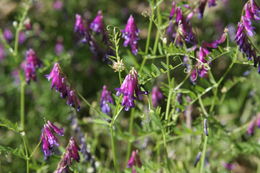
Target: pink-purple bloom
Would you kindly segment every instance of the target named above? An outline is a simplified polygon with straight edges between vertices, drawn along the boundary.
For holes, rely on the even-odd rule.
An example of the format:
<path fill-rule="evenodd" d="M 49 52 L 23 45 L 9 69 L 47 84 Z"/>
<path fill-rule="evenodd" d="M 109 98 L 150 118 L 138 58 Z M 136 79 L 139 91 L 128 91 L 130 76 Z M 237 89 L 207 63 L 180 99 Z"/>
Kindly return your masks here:
<path fill-rule="evenodd" d="M 256 127 L 260 128 L 260 112 L 258 115 L 252 118 L 248 126 L 247 130 L 247 134 L 249 135 L 253 135 Z"/>
<path fill-rule="evenodd" d="M 126 26 L 124 30 L 122 30 L 122 37 L 125 39 L 124 44 L 125 47 L 129 45 L 130 45 L 132 53 L 135 55 L 137 55 L 138 51 L 138 45 L 139 35 L 139 31 L 135 23 L 133 16 L 131 15 L 128 20 Z"/>
<path fill-rule="evenodd" d="M 71 136 L 69 143 L 63 156 L 59 163 L 57 168 L 54 173 L 62 173 L 67 172 L 69 171 L 69 167 L 72 165 L 73 161 L 74 160 L 78 162 L 79 162 L 80 158 L 79 151 L 80 149 L 76 142 L 76 140 L 72 137 Z"/>
<path fill-rule="evenodd" d="M 67 79 L 65 75 L 62 71 L 60 65 L 57 63 L 55 63 L 49 75 L 45 75 L 49 82 L 51 79 L 51 88 L 55 88 L 56 90 L 56 91 L 60 92 L 60 94 L 62 98 L 66 98 L 67 96 L 67 104 L 72 107 L 73 107 L 79 111 L 80 107 L 80 102 L 76 93 L 74 89 L 71 88 L 68 84 L 68 83 Z"/>
<path fill-rule="evenodd" d="M 244 53 L 250 61 L 251 60 L 253 59 L 255 68 L 258 64 L 259 71 L 258 69 L 259 73 L 260 71 L 259 65 L 260 61 L 259 57 L 256 56 L 256 52 L 255 48 L 251 45 L 249 38 L 250 37 L 254 35 L 254 31 L 255 29 L 252 25 L 252 21 L 255 21 L 260 20 L 260 9 L 257 5 L 254 0 L 250 0 L 245 4 L 244 9 L 245 14 L 241 17 L 241 21 L 238 24 L 238 26 L 235 39 L 236 42 L 239 47 L 240 51 Z"/>
<path fill-rule="evenodd" d="M 26 53 L 26 59 L 24 63 L 22 64 L 23 70 L 24 68 L 25 78 L 27 83 L 30 83 L 31 79 L 32 80 L 36 81 L 37 77 L 36 76 L 36 70 L 42 66 L 42 62 L 40 60 L 37 56 L 34 50 L 33 49 L 29 49 Z"/>
<path fill-rule="evenodd" d="M 166 32 L 168 37 L 169 38 L 171 42 L 173 42 L 178 45 L 182 46 L 184 42 L 189 43 L 193 45 L 197 42 L 191 26 L 189 22 L 189 19 L 192 17 L 192 13 L 188 18 L 184 16 L 181 8 L 179 7 L 173 6 L 175 9 L 173 14 L 172 11 L 170 16 L 171 18 L 175 16 L 175 23 L 174 21 L 170 21 L 169 25 Z M 172 10 L 173 12 L 173 9 Z"/>
<path fill-rule="evenodd" d="M 163 98 L 164 97 L 162 92 L 161 91 L 159 87 L 155 86 L 156 87 L 153 87 L 151 94 L 152 99 L 152 103 L 153 107 L 157 107 L 159 105 Z"/>
<path fill-rule="evenodd" d="M 55 0 L 53 3 L 53 8 L 56 10 L 61 10 L 63 8 L 63 4 L 62 0 Z"/>
<path fill-rule="evenodd" d="M 112 104 L 114 104 L 113 98 L 112 98 L 110 90 L 109 92 L 106 85 L 104 85 L 103 88 L 101 95 L 100 101 L 100 105 L 102 112 L 108 114 L 106 115 L 110 115 L 111 113 L 111 109 L 109 103 Z"/>
<path fill-rule="evenodd" d="M 132 150 L 132 153 L 129 160 L 128 159 L 127 168 L 132 168 L 132 173 L 137 173 L 135 167 L 139 167 L 139 169 L 142 165 L 142 161 L 141 163 L 140 157 L 138 153 L 138 150 L 134 150 L 133 152 Z"/>
<path fill-rule="evenodd" d="M 228 170 L 230 171 L 234 169 L 235 165 L 236 164 L 230 163 L 223 163 L 223 167 Z"/>
<path fill-rule="evenodd" d="M 52 123 L 53 122 L 48 121 L 47 122 L 44 126 L 42 130 L 41 138 L 42 144 L 42 148 L 44 155 L 45 159 L 47 159 L 51 154 L 52 156 L 52 151 L 55 146 L 59 146 L 58 140 L 54 134 L 56 134 L 62 136 L 64 135 L 64 130 L 61 128 L 59 128 Z"/>
<path fill-rule="evenodd" d="M 83 36 L 85 35 L 86 31 L 85 21 L 83 19 L 81 15 L 77 14 L 75 15 L 76 19 L 74 27 L 74 32 L 75 32 Z"/>
<path fill-rule="evenodd" d="M 101 33 L 104 32 L 104 27 L 103 18 L 102 11 L 98 11 L 98 14 L 97 15 L 92 22 L 91 21 L 90 27 L 92 30 L 93 31 L 97 33 Z"/>
<path fill-rule="evenodd" d="M 57 40 L 55 47 L 55 51 L 56 55 L 60 55 L 64 50 L 64 48 L 63 41 L 61 40 Z"/>
<path fill-rule="evenodd" d="M 3 35 L 7 42 L 8 40 L 8 42 L 12 41 L 13 37 L 13 34 L 11 30 L 7 28 L 5 28 L 3 34 Z"/>
<path fill-rule="evenodd" d="M 141 91 L 138 81 L 138 76 L 137 71 L 133 68 L 132 68 L 129 73 L 125 78 L 120 88 L 116 88 L 117 92 L 116 96 L 117 95 L 118 96 L 122 94 L 123 95 L 122 106 L 124 106 L 126 111 L 127 111 L 131 108 L 135 106 L 134 100 L 137 99 L 141 99 L 142 94 L 148 94 L 147 92 Z"/>

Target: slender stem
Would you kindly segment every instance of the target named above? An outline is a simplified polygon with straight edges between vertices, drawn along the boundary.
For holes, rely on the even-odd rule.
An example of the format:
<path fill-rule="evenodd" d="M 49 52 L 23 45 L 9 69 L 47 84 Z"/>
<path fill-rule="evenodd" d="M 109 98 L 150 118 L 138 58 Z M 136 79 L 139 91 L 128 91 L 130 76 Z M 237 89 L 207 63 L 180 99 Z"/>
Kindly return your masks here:
<path fill-rule="evenodd" d="M 206 153 L 207 144 L 208 136 L 205 135 L 205 137 L 203 147 L 202 155 L 201 160 L 200 173 L 203 173 L 204 171 L 204 165 L 205 161 Z"/>
<path fill-rule="evenodd" d="M 115 143 L 114 132 L 113 128 L 114 128 L 111 124 L 110 128 L 111 138 L 111 144 L 113 155 L 113 160 L 115 171 L 118 172 L 118 166 L 116 153 L 115 148 Z"/>
<path fill-rule="evenodd" d="M 151 5 L 152 12 L 151 16 L 152 17 L 148 19 L 150 19 L 149 23 L 148 34 L 146 44 L 145 51 L 145 55 L 147 55 L 148 53 L 150 42 L 151 32 L 152 28 L 153 14 L 153 5 Z M 141 64 L 141 66 L 139 72 L 142 72 L 142 70 L 146 62 L 147 58 L 148 57 L 144 56 L 143 60 Z"/>
<path fill-rule="evenodd" d="M 157 28 L 156 37 L 153 49 L 153 54 L 156 54 L 158 44 L 160 33 L 160 28 L 159 28 L 161 25 L 161 17 L 160 10 L 160 6 L 158 3 L 157 10 L 157 20 L 158 18 Z"/>
<path fill-rule="evenodd" d="M 172 94 L 172 89 L 169 88 L 170 91 L 169 92 L 167 100 L 166 113 L 166 120 L 170 119 L 169 118 L 169 113 L 171 100 Z"/>
<path fill-rule="evenodd" d="M 170 79 L 171 81 L 170 76 L 169 61 L 169 57 L 170 56 L 166 55 L 166 59 L 167 69 L 167 74 L 169 89 L 170 87 Z"/>
<path fill-rule="evenodd" d="M 21 82 L 20 89 L 20 122 L 21 128 L 24 132 L 25 120 L 25 84 L 22 80 Z"/>
<path fill-rule="evenodd" d="M 133 133 L 133 127 L 134 117 L 134 113 L 133 109 L 131 110 L 130 119 L 129 130 L 129 134 L 132 135 Z M 127 153 L 126 158 L 126 162 L 128 160 L 130 156 L 131 150 L 132 141 L 128 141 Z"/>

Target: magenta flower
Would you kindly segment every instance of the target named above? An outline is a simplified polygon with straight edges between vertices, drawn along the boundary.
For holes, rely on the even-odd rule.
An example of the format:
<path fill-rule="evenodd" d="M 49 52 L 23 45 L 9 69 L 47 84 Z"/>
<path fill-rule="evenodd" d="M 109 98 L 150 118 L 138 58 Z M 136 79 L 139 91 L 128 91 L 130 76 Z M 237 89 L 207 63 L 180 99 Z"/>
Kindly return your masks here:
<path fill-rule="evenodd" d="M 128 161 L 127 168 L 132 168 L 132 173 L 136 173 L 135 165 L 136 166 L 140 168 L 142 165 L 142 161 L 141 163 L 140 157 L 138 153 L 138 150 L 135 150 L 134 152 L 133 150 L 129 160 Z"/>
<path fill-rule="evenodd" d="M 28 84 L 32 80 L 36 81 L 36 70 L 42 66 L 42 63 L 37 56 L 34 50 L 33 49 L 29 49 L 26 53 L 26 58 L 25 62 L 22 65 L 22 67 L 24 70 L 26 81 Z"/>
<path fill-rule="evenodd" d="M 157 107 L 163 98 L 163 94 L 160 89 L 160 88 L 156 86 L 154 87 L 153 87 L 151 95 L 152 99 L 152 103 L 153 107 Z"/>
<path fill-rule="evenodd" d="M 237 33 L 236 31 L 236 36 L 235 40 L 237 44 L 239 47 L 240 51 L 241 51 L 246 55 L 249 60 L 255 59 L 254 60 L 255 65 L 259 62 L 255 61 L 257 60 L 256 55 L 255 49 L 254 48 L 250 43 L 248 36 L 247 36 L 245 27 L 243 23 L 239 23 L 238 26 Z"/>
<path fill-rule="evenodd" d="M 62 0 L 55 0 L 53 3 L 53 8 L 56 10 L 61 10 L 63 8 L 63 4 Z"/>
<path fill-rule="evenodd" d="M 48 80 L 48 81 L 52 80 L 51 84 L 51 88 L 54 88 L 55 86 L 56 91 L 60 92 L 62 98 L 66 98 L 67 94 L 68 95 L 67 91 L 66 78 L 61 69 L 60 65 L 57 63 L 55 63 L 49 75 L 46 75 L 46 77 Z"/>
<path fill-rule="evenodd" d="M 64 48 L 62 40 L 57 40 L 55 47 L 55 51 L 56 55 L 60 55 L 64 50 Z"/>
<path fill-rule="evenodd" d="M 76 90 L 70 89 L 68 87 L 67 91 L 68 95 L 67 102 L 68 105 L 77 109 L 78 112 L 80 109 L 80 102 L 75 91 Z"/>
<path fill-rule="evenodd" d="M 66 98 L 67 96 L 67 104 L 72 107 L 73 107 L 79 111 L 80 107 L 80 102 L 74 89 L 71 89 L 71 88 L 68 84 L 67 78 L 66 77 L 62 71 L 60 65 L 57 63 L 55 63 L 49 75 L 45 75 L 49 82 L 51 79 L 51 88 L 54 88 L 55 86 L 56 91 L 60 92 L 60 94 L 62 98 Z"/>
<path fill-rule="evenodd" d="M 105 85 L 104 84 L 103 89 L 101 95 L 100 101 L 100 105 L 102 112 L 107 114 L 110 115 L 111 113 L 111 109 L 109 105 L 109 103 L 112 104 L 114 104 L 113 97 L 112 99 L 111 92 L 107 90 L 107 86 Z"/>
<path fill-rule="evenodd" d="M 172 4 L 172 8 L 170 12 L 169 19 L 171 20 L 175 14 L 176 10 L 176 4 L 173 0 Z"/>
<path fill-rule="evenodd" d="M 79 153 L 78 153 L 80 149 L 75 140 L 73 137 L 71 137 L 69 143 L 63 156 L 60 162 L 59 163 L 57 168 L 54 173 L 63 173 L 69 171 L 69 166 L 71 166 L 73 161 L 74 160 L 78 162 L 79 162 L 80 158 Z"/>
<path fill-rule="evenodd" d="M 42 130 L 41 138 L 42 144 L 42 149 L 44 154 L 44 158 L 47 159 L 51 154 L 52 156 L 52 150 L 55 146 L 59 146 L 58 140 L 57 139 L 54 134 L 55 133 L 61 136 L 65 135 L 64 134 L 64 130 L 60 128 L 59 128 L 49 121 L 47 121 L 47 122 L 44 126 Z"/>
<path fill-rule="evenodd" d="M 5 27 L 3 34 L 3 35 L 7 42 L 8 40 L 8 42 L 12 41 L 13 38 L 13 34 L 11 30 L 6 28 Z"/>
<path fill-rule="evenodd" d="M 218 5 L 216 4 L 216 0 L 208 0 L 208 6 L 210 7 Z"/>
<path fill-rule="evenodd" d="M 198 9 L 199 17 L 201 20 L 203 17 L 204 13 L 207 2 L 207 0 L 200 0 Z"/>
<path fill-rule="evenodd" d="M 228 170 L 230 171 L 234 169 L 235 165 L 236 164 L 230 163 L 223 163 L 223 167 Z"/>
<path fill-rule="evenodd" d="M 18 37 L 19 44 L 23 44 L 26 40 L 26 36 L 25 32 L 21 31 L 19 34 L 19 39 Z"/>
<path fill-rule="evenodd" d="M 116 88 L 117 92 L 116 96 L 117 95 L 118 96 L 122 94 L 123 95 L 122 106 L 124 106 L 126 111 L 127 111 L 131 108 L 135 106 L 134 101 L 135 99 L 139 99 L 139 101 L 142 97 L 140 96 L 143 94 L 149 94 L 146 92 L 144 92 L 140 90 L 140 87 L 138 81 L 138 76 L 137 71 L 133 68 L 132 68 L 129 73 L 125 78 L 120 88 Z"/>
<path fill-rule="evenodd" d="M 185 42 L 189 43 L 193 45 L 196 43 L 196 39 L 191 26 L 188 19 L 190 19 L 191 18 L 193 14 L 188 14 L 190 15 L 192 15 L 187 18 L 184 16 L 182 11 L 180 7 L 177 7 L 175 10 L 176 17 L 175 18 L 175 23 L 172 22 L 174 21 L 170 21 L 169 25 L 166 32 L 168 37 L 171 42 L 173 42 L 178 45 L 182 46 L 184 42 Z M 173 8 L 175 7 L 174 5 Z M 173 9 L 172 10 L 173 12 Z"/>
<path fill-rule="evenodd" d="M 103 18 L 102 11 L 98 11 L 98 13 L 94 20 L 91 22 L 90 27 L 93 31 L 97 33 L 101 33 L 104 32 L 104 27 Z"/>
<path fill-rule="evenodd" d="M 128 20 L 126 26 L 124 30 L 122 30 L 122 35 L 123 33 L 122 37 L 125 39 L 124 44 L 125 47 L 129 45 L 130 45 L 132 53 L 135 55 L 137 55 L 138 51 L 138 45 L 139 35 L 139 31 L 135 23 L 133 16 L 131 15 Z"/>
<path fill-rule="evenodd" d="M 256 127 L 260 128 L 260 112 L 258 115 L 252 118 L 248 126 L 247 130 L 247 134 L 249 135 L 253 135 L 254 133 L 255 127 Z"/>
<path fill-rule="evenodd" d="M 80 15 L 78 14 L 75 15 L 76 19 L 74 27 L 74 32 L 79 33 L 79 34 L 84 36 L 86 31 L 86 27 L 85 26 L 84 21 Z"/>

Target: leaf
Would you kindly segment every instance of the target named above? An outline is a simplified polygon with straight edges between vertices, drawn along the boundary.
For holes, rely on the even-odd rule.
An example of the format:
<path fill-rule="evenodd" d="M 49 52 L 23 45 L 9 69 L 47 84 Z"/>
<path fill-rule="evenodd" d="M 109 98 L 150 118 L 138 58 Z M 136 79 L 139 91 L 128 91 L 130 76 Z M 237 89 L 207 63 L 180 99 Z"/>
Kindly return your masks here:
<path fill-rule="evenodd" d="M 0 118 L 0 126 L 8 128 L 8 129 L 13 131 L 19 133 L 19 128 L 16 122 L 15 124 L 8 120 L 4 118 Z"/>
<path fill-rule="evenodd" d="M 23 151 L 22 147 L 16 148 L 14 149 L 10 147 L 5 147 L 7 146 L 0 145 L 0 155 L 9 154 L 11 154 L 15 156 L 19 157 L 23 159 L 27 159 L 26 158 Z"/>

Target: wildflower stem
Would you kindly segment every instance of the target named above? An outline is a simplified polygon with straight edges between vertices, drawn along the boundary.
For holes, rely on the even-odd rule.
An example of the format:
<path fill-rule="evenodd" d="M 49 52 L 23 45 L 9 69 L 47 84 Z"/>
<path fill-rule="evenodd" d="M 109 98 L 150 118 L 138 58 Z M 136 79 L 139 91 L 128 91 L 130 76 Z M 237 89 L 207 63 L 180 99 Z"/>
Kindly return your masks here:
<path fill-rule="evenodd" d="M 169 88 L 169 92 L 167 100 L 166 113 L 166 120 L 170 119 L 169 118 L 170 105 L 171 101 L 172 94 L 173 92 L 171 88 Z"/>
<path fill-rule="evenodd" d="M 133 109 L 131 110 L 130 119 L 129 130 L 129 134 L 132 135 L 133 131 L 133 127 L 134 117 L 134 113 Z M 128 141 L 127 153 L 126 157 L 126 161 L 129 159 L 131 151 L 131 147 L 132 141 Z"/>
<path fill-rule="evenodd" d="M 118 172 L 118 166 L 116 153 L 115 148 L 115 141 L 114 132 L 114 128 L 113 130 L 114 126 L 112 125 L 110 126 L 111 140 L 111 144 L 113 156 L 113 160 L 115 171 L 116 172 Z"/>
<path fill-rule="evenodd" d="M 158 21 L 157 25 L 157 29 L 155 41 L 153 49 L 153 54 L 156 54 L 158 44 L 160 33 L 160 28 L 159 28 L 161 25 L 161 21 L 160 6 L 160 2 L 157 0 L 157 23 Z"/>
<path fill-rule="evenodd" d="M 24 132 L 25 117 L 24 116 L 25 112 L 24 114 L 25 109 L 24 111 L 25 101 L 25 95 L 24 97 L 25 89 L 25 84 L 22 80 L 20 86 L 20 122 L 21 128 Z"/>
<path fill-rule="evenodd" d="M 202 155 L 201 160 L 200 173 L 203 173 L 204 171 L 204 165 L 206 153 L 207 144 L 208 136 L 205 135 L 205 137 L 203 147 Z"/>

